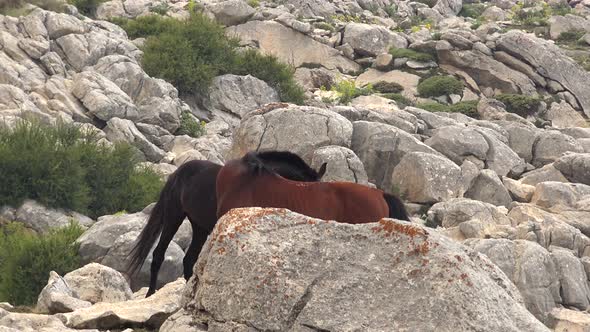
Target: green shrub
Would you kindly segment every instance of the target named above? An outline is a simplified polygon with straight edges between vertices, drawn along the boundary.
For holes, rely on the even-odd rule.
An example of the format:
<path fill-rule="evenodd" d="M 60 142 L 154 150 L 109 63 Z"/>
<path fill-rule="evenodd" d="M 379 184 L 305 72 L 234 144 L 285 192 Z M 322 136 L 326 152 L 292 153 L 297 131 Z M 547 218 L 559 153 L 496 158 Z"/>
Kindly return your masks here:
<path fill-rule="evenodd" d="M 32 305 L 36 303 L 38 295 L 47 282 L 50 271 L 54 271 L 63 276 L 65 274 L 80 267 L 80 261 L 78 255 L 78 245 L 73 243 L 83 232 L 82 228 L 74 222 L 67 227 L 53 230 L 44 235 L 36 235 L 25 229 L 21 223 L 15 222 L 0 229 L 0 302 L 9 302 L 14 305 Z"/>
<path fill-rule="evenodd" d="M 520 4 L 513 6 L 511 10 L 511 17 L 514 22 L 521 25 L 528 26 L 544 26 L 548 25 L 548 18 L 552 15 L 552 11 L 550 7 L 545 3 L 541 3 L 540 7 L 524 7 Z"/>
<path fill-rule="evenodd" d="M 586 33 L 586 32 L 582 30 L 579 30 L 575 31 L 567 31 L 560 33 L 557 39 L 558 42 L 567 43 L 577 43 Z"/>
<path fill-rule="evenodd" d="M 391 47 L 389 53 L 395 58 L 406 58 L 417 61 L 421 62 L 434 61 L 434 57 L 430 54 L 416 51 L 411 49 L 397 48 Z"/>
<path fill-rule="evenodd" d="M 67 0 L 69 4 L 71 4 L 75 6 L 81 14 L 82 14 L 89 17 L 94 17 L 96 12 L 97 7 L 103 2 L 107 0 Z"/>
<path fill-rule="evenodd" d="M 335 27 L 331 24 L 327 22 L 317 22 L 319 23 L 315 23 L 314 25 L 316 28 L 325 30 L 333 32 L 335 31 Z"/>
<path fill-rule="evenodd" d="M 205 132 L 205 123 L 203 122 L 199 123 L 191 114 L 189 111 L 183 111 L 181 115 L 181 121 L 180 126 L 176 133 L 178 135 L 188 135 L 192 137 L 198 137 L 202 136 Z"/>
<path fill-rule="evenodd" d="M 409 99 L 403 96 L 402 94 L 398 93 L 385 93 L 381 95 L 382 97 L 396 101 L 396 102 L 400 107 L 411 106 L 413 105 L 413 102 Z"/>
<path fill-rule="evenodd" d="M 158 14 L 164 16 L 162 15 L 166 15 L 169 9 L 169 5 L 166 3 L 161 3 L 157 5 L 149 8 L 150 12 Z"/>
<path fill-rule="evenodd" d="M 450 105 L 446 105 L 436 102 L 427 102 L 418 104 L 416 107 L 432 112 L 454 112 L 461 113 L 474 118 L 478 118 L 477 107 L 478 101 L 462 101 L 455 104 Z"/>
<path fill-rule="evenodd" d="M 352 99 L 362 95 L 368 95 L 372 93 L 373 89 L 370 84 L 364 87 L 360 88 L 355 85 L 354 81 L 343 80 L 332 86 L 331 90 L 339 93 L 340 97 L 340 103 L 344 104 L 348 104 Z"/>
<path fill-rule="evenodd" d="M 168 29 L 178 21 L 172 18 L 164 17 L 157 15 L 147 15 L 132 19 L 120 18 L 116 17 L 109 19 L 114 23 L 118 25 L 125 30 L 130 39 L 141 38 L 146 38 L 152 36 L 156 36 L 164 31 Z"/>
<path fill-rule="evenodd" d="M 487 7 L 485 4 L 475 3 L 473 4 L 463 4 L 462 8 L 458 15 L 460 16 L 473 18 L 476 19 L 481 16 Z"/>
<path fill-rule="evenodd" d="M 461 81 L 452 76 L 432 76 L 421 81 L 417 86 L 418 92 L 422 97 L 436 97 L 445 95 L 456 94 L 461 94 L 463 90 L 463 85 Z"/>
<path fill-rule="evenodd" d="M 255 8 L 259 6 L 260 4 L 259 0 L 248 0 L 248 5 Z"/>
<path fill-rule="evenodd" d="M 559 5 L 553 6 L 551 8 L 551 14 L 553 15 L 564 16 L 573 12 L 573 9 L 568 4 L 562 3 L 557 4 Z"/>
<path fill-rule="evenodd" d="M 517 114 L 523 117 L 536 113 L 541 102 L 541 98 L 522 95 L 516 94 L 501 94 L 493 98 L 497 99 L 506 105 L 506 111 Z"/>
<path fill-rule="evenodd" d="M 19 206 L 25 198 L 33 199 L 49 207 L 69 209 L 87 214 L 93 218 L 125 209 L 134 212 L 138 210 L 130 208 L 128 199 L 132 178 L 136 174 L 135 166 L 138 160 L 134 148 L 127 144 L 118 144 L 111 148 L 98 143 L 96 135 L 82 131 L 72 124 L 60 124 L 54 127 L 40 124 L 36 122 L 23 122 L 17 124 L 14 129 L 0 127 L 0 174 L 11 174 L 0 178 L 0 205 Z M 140 203 L 145 206 L 154 200 L 157 194 L 152 192 L 153 199 Z M 152 179 L 159 186 L 163 185 L 160 179 Z"/>
<path fill-rule="evenodd" d="M 425 103 L 420 103 L 415 106 L 419 108 L 432 112 L 448 112 L 448 105 L 446 105 L 436 102 L 423 102 Z"/>
<path fill-rule="evenodd" d="M 28 1 L 20 0 L 2 0 L 0 3 L 0 15 L 16 16 L 14 17 L 22 16 L 28 14 L 28 10 L 24 9 L 25 4 L 28 3 L 36 6 L 46 10 L 57 12 L 63 12 L 64 8 L 65 8 L 64 3 L 59 0 L 26 0 Z"/>
<path fill-rule="evenodd" d="M 295 82 L 294 77 L 295 69 L 288 65 L 282 63 L 275 57 L 271 55 L 264 55 L 253 49 L 249 49 L 237 54 L 234 67 L 230 72 L 239 75 L 245 75 L 249 74 L 264 81 L 277 90 L 282 101 L 298 104 L 302 104 L 305 98 L 304 93 L 304 89 Z"/>
<path fill-rule="evenodd" d="M 375 91 L 382 93 L 397 93 L 402 92 L 404 88 L 399 84 L 394 82 L 380 81 L 375 83 L 372 86 Z"/>
<path fill-rule="evenodd" d="M 426 5 L 431 8 L 434 7 L 437 2 L 437 0 L 416 0 L 416 2 L 422 3 Z"/>

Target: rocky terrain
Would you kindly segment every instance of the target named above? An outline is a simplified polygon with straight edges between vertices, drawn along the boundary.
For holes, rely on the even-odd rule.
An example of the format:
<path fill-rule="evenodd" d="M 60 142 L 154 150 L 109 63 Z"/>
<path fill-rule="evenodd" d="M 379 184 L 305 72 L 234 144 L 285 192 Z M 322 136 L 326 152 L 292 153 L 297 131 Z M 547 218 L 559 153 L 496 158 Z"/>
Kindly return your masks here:
<path fill-rule="evenodd" d="M 0 16 L 0 117 L 7 126 L 32 117 L 45 123 L 72 122 L 93 130 L 108 144 L 124 141 L 136 146 L 147 164 L 165 177 L 187 160 L 206 159 L 220 164 L 251 150 L 288 150 L 296 153 L 315 168 L 328 161 L 325 181 L 353 181 L 400 194 L 412 216 L 412 224 L 391 220 L 357 226 L 312 219 L 288 211 L 253 208 L 233 211 L 220 220 L 195 266 L 195 276 L 186 283 L 182 280 L 182 259 L 192 237 L 189 223 L 185 222 L 168 249 L 159 277 L 160 291 L 144 300 L 151 256 L 136 276 L 125 276 L 126 259 L 153 206 L 136 213 L 101 216 L 95 220 L 75 212 L 47 208 L 30 199 L 19 207 L 1 207 L 0 216 L 4 220 L 21 222 L 39 234 L 77 219 L 87 230 L 78 240 L 83 267 L 62 276 L 52 272 L 33 313 L 20 313 L 8 303 L 0 303 L 0 331 L 103 331 L 107 330 L 216 331 L 590 331 L 590 71 L 590 2 L 576 0 L 463 2 L 456 0 L 420 1 L 377 0 L 175 1 L 112 0 L 100 3 L 93 18 L 85 17 L 69 4 L 62 14 L 33 7 L 25 17 Z M 295 67 L 295 76 L 309 99 L 302 105 L 282 103 L 276 90 L 257 77 L 227 74 L 215 78 L 205 99 L 197 102 L 164 80 L 147 75 L 141 66 L 143 39 L 130 40 L 125 31 L 108 19 L 141 17 L 159 12 L 180 19 L 188 17 L 188 6 L 196 6 L 220 23 L 245 46 L 257 48 Z M 184 111 L 207 123 L 203 136 L 176 135 Z M 430 77 L 446 77 L 430 94 L 423 83 Z M 339 87 L 352 83 L 352 97 Z"/>

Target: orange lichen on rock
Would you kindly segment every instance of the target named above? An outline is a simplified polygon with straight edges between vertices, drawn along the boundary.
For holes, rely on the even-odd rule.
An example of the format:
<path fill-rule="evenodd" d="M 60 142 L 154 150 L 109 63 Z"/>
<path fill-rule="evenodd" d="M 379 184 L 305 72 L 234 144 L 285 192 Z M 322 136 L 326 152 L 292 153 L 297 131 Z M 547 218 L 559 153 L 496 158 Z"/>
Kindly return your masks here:
<path fill-rule="evenodd" d="M 426 232 L 421 228 L 408 224 L 404 224 L 389 220 L 382 219 L 378 222 L 379 226 L 372 227 L 372 231 L 376 233 L 379 232 L 384 232 L 385 236 L 387 237 L 392 235 L 392 233 L 399 233 L 404 234 L 412 238 L 413 238 L 419 235 L 426 237 Z"/>

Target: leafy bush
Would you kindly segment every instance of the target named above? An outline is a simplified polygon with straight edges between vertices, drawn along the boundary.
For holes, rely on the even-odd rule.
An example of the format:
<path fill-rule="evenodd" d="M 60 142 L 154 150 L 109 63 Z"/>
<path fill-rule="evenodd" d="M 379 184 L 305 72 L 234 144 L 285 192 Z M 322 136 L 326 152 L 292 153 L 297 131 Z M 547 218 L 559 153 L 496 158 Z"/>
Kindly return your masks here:
<path fill-rule="evenodd" d="M 81 267 L 78 255 L 78 247 L 74 242 L 83 232 L 82 228 L 74 223 L 64 228 L 52 230 L 47 234 L 38 236 L 26 230 L 21 223 L 15 222 L 0 229 L 0 302 L 6 301 L 14 305 L 31 305 L 36 303 L 38 295 L 47 282 L 49 272 L 53 270 L 62 275 Z"/>
<path fill-rule="evenodd" d="M 416 51 L 411 49 L 397 48 L 392 47 L 391 49 L 390 47 L 389 53 L 393 56 L 394 60 L 396 58 L 408 58 L 408 59 L 417 61 L 422 62 L 433 61 L 434 57 L 430 54 Z"/>
<path fill-rule="evenodd" d="M 141 208 L 129 208 L 129 197 L 136 188 L 132 188 L 134 176 L 142 176 L 135 168 L 138 160 L 134 148 L 127 144 L 119 144 L 111 148 L 98 143 L 95 134 L 81 131 L 78 127 L 68 124 L 60 124 L 54 127 L 22 121 L 13 129 L 0 127 L 0 174 L 11 174 L 0 178 L 0 206 L 6 205 L 19 206 L 25 198 L 34 199 L 49 207 L 70 209 L 95 217 L 125 209 L 134 212 Z M 157 198 L 159 189 L 148 188 L 152 191 L 145 193 L 146 200 L 135 205 L 143 204 L 142 208 Z M 162 186 L 161 180 L 154 175 L 148 179 L 158 186 Z"/>
<path fill-rule="evenodd" d="M 552 11 L 550 7 L 545 3 L 541 3 L 541 5 L 537 7 L 524 7 L 520 4 L 513 6 L 511 10 L 511 17 L 514 22 L 521 25 L 530 26 L 544 26 L 548 25 L 548 18 L 552 15 Z"/>
<path fill-rule="evenodd" d="M 437 0 L 417 0 L 416 2 L 422 3 L 426 5 L 431 8 L 434 7 L 437 2 Z"/>
<path fill-rule="evenodd" d="M 255 8 L 259 6 L 260 4 L 259 0 L 248 0 L 248 5 Z"/>
<path fill-rule="evenodd" d="M 473 101 L 462 101 L 452 105 L 446 105 L 435 102 L 427 102 L 416 105 L 416 107 L 432 112 L 454 112 L 461 113 L 474 118 L 478 118 L 477 106 L 478 102 L 477 100 Z"/>
<path fill-rule="evenodd" d="M 402 92 L 404 88 L 399 84 L 394 82 L 380 81 L 375 83 L 372 86 L 375 91 L 382 93 L 397 93 Z"/>
<path fill-rule="evenodd" d="M 15 17 L 24 15 L 28 14 L 28 11 L 24 9 L 25 4 L 28 3 L 36 6 L 46 10 L 57 12 L 63 12 L 64 8 L 64 3 L 59 0 L 26 0 L 28 1 L 20 0 L 2 0 L 0 3 L 0 14 L 3 15 L 15 16 Z"/>
<path fill-rule="evenodd" d="M 184 21 L 152 15 L 132 20 L 113 20 L 125 30 L 130 38 L 147 37 L 143 50 L 142 66 L 149 75 L 163 78 L 176 86 L 181 93 L 205 95 L 214 77 L 223 74 L 251 75 L 265 81 L 277 90 L 282 100 L 300 104 L 304 102 L 304 90 L 293 80 L 294 69 L 289 66 L 278 61 L 276 57 L 268 55 L 263 55 L 254 50 L 237 51 L 238 40 L 226 36 L 223 27 L 201 13 L 192 13 L 189 19 Z"/>
<path fill-rule="evenodd" d="M 415 106 L 419 108 L 426 110 L 430 112 L 448 112 L 448 105 L 446 105 L 436 102 L 423 102 L 425 103 L 420 103 Z"/>
<path fill-rule="evenodd" d="M 188 135 L 192 137 L 199 137 L 203 135 L 205 131 L 205 123 L 203 122 L 199 123 L 188 111 L 183 111 L 181 115 L 181 119 L 180 126 L 176 133 L 178 135 Z"/>
<path fill-rule="evenodd" d="M 302 104 L 305 98 L 304 93 L 304 89 L 295 82 L 294 77 L 294 68 L 282 63 L 275 57 L 271 55 L 264 55 L 253 49 L 249 49 L 237 54 L 234 66 L 229 72 L 239 75 L 245 75 L 249 74 L 264 81 L 277 90 L 282 101 L 291 102 L 297 104 Z"/>
<path fill-rule="evenodd" d="M 433 76 L 423 80 L 418 84 L 417 89 L 420 96 L 425 97 L 434 97 L 453 94 L 461 94 L 463 89 L 463 85 L 461 81 L 452 76 Z"/>
<path fill-rule="evenodd" d="M 107 0 L 67 0 L 68 2 L 76 7 L 80 13 L 86 16 L 90 17 L 94 17 L 96 12 L 97 7 L 103 2 Z"/>
<path fill-rule="evenodd" d="M 563 32 L 558 36 L 557 41 L 563 43 L 577 43 L 586 33 L 585 31 L 581 30 L 578 30 L 574 31 L 567 31 Z"/>
<path fill-rule="evenodd" d="M 409 99 L 403 96 L 402 94 L 398 93 L 386 93 L 381 95 L 382 97 L 396 101 L 397 105 L 401 107 L 409 106 L 413 105 L 413 102 Z"/>
<path fill-rule="evenodd" d="M 340 97 L 340 102 L 343 104 L 348 104 L 352 99 L 362 95 L 368 95 L 372 93 L 373 89 L 370 84 L 364 87 L 360 88 L 355 85 L 354 81 L 343 80 L 332 86 L 331 91 L 335 91 L 339 93 Z"/>
<path fill-rule="evenodd" d="M 481 16 L 487 7 L 485 4 L 475 3 L 473 4 L 463 4 L 462 8 L 458 15 L 460 16 L 473 18 L 476 19 Z"/>
<path fill-rule="evenodd" d="M 501 94 L 494 97 L 496 99 L 504 103 L 508 112 L 514 113 L 524 117 L 534 114 L 538 109 L 542 100 L 538 97 L 534 97 L 530 96 L 514 94 Z"/>
<path fill-rule="evenodd" d="M 167 3 L 161 3 L 157 5 L 150 7 L 150 12 L 152 12 L 161 15 L 166 15 L 170 7 L 169 6 Z"/>
<path fill-rule="evenodd" d="M 568 4 L 564 3 L 560 3 L 555 6 L 552 6 L 551 9 L 551 14 L 553 15 L 564 16 L 573 12 L 573 9 Z"/>

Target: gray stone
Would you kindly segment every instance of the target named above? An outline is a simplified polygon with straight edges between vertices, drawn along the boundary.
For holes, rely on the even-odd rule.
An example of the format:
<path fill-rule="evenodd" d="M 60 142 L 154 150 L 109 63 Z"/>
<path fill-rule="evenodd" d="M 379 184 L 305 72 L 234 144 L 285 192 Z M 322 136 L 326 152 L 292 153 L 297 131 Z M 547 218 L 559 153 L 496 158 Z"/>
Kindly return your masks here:
<path fill-rule="evenodd" d="M 561 182 L 546 181 L 537 184 L 531 202 L 541 207 L 548 208 L 554 208 L 558 206 L 569 208 L 574 208 L 577 206 L 577 202 L 581 200 L 584 196 L 590 195 L 590 185 L 565 183 Z"/>
<path fill-rule="evenodd" d="M 32 200 L 26 200 L 16 211 L 16 220 L 23 223 L 28 227 L 40 233 L 45 233 L 54 228 L 59 228 L 68 226 L 71 221 L 76 221 L 82 225 L 87 227 L 93 224 L 93 220 L 83 215 L 65 211 L 61 209 L 55 209 L 47 208 L 40 204 Z"/>
<path fill-rule="evenodd" d="M 423 143 L 440 152 L 458 165 L 461 165 L 465 159 L 472 156 L 480 160 L 485 160 L 489 147 L 488 142 L 476 128 L 454 125 L 441 127 L 435 130 L 430 138 Z"/>
<path fill-rule="evenodd" d="M 353 130 L 352 125 L 347 119 L 336 113 L 323 109 L 305 106 L 294 106 L 286 104 L 270 104 L 266 107 L 246 115 L 234 133 L 233 143 L 229 154 L 229 158 L 241 158 L 246 152 L 254 150 L 260 151 L 269 150 L 286 150 L 297 154 L 305 160 L 310 162 L 314 150 L 322 146 L 335 145 L 350 147 L 351 138 Z"/>
<path fill-rule="evenodd" d="M 268 103 L 281 102 L 278 93 L 265 82 L 250 75 L 242 76 L 228 74 L 214 78 L 209 91 L 209 96 L 206 108 L 214 115 L 216 119 L 221 119 L 234 126 L 238 125 L 241 118 L 249 112 L 255 110 Z"/>
<path fill-rule="evenodd" d="M 586 274 L 583 266 L 579 259 L 573 255 L 570 251 L 563 249 L 554 247 L 551 251 L 554 259 L 560 281 L 560 292 L 562 299 L 564 305 L 571 306 L 585 311 L 590 303 L 590 291 Z"/>
<path fill-rule="evenodd" d="M 90 302 L 82 300 L 77 297 L 77 293 L 70 288 L 68 283 L 60 276 L 52 270 L 49 275 L 49 279 L 47 284 L 43 289 L 39 295 L 36 307 L 36 311 L 39 313 L 44 313 L 53 314 L 57 313 L 70 312 L 80 308 L 83 308 L 91 306 Z"/>
<path fill-rule="evenodd" d="M 91 263 L 66 274 L 63 279 L 75 293 L 79 299 L 92 303 L 105 302 L 116 302 L 125 301 L 131 299 L 132 293 L 130 288 L 124 276 L 119 272 L 109 267 L 95 263 Z"/>
<path fill-rule="evenodd" d="M 84 23 L 75 17 L 70 15 L 59 13 L 51 12 L 47 12 L 45 22 L 45 26 L 47 30 L 48 37 L 51 39 L 56 39 L 69 34 L 82 34 L 86 32 L 86 28 Z"/>
<path fill-rule="evenodd" d="M 552 16 L 548 19 L 549 28 L 549 32 L 550 38 L 554 40 L 558 39 L 561 34 L 565 32 L 576 32 L 581 31 L 590 32 L 590 21 L 583 17 L 576 15 L 571 14 L 567 14 L 563 16 L 558 15 Z"/>
<path fill-rule="evenodd" d="M 537 167 L 543 166 L 555 161 L 559 158 L 566 152 L 583 152 L 583 149 L 577 141 L 570 136 L 561 133 L 561 132 L 553 130 L 545 130 L 538 135 L 533 146 L 533 157 L 532 164 Z"/>
<path fill-rule="evenodd" d="M 391 177 L 392 187 L 398 189 L 402 197 L 411 202 L 422 203 L 434 203 L 458 197 L 461 192 L 461 168 L 446 158 L 437 155 L 421 152 L 410 152 L 405 154 L 399 163 L 395 167 Z"/>
<path fill-rule="evenodd" d="M 564 155 L 558 159 L 553 163 L 554 167 L 562 173 L 569 181 L 574 182 L 590 185 L 590 153 L 570 153 Z"/>
<path fill-rule="evenodd" d="M 575 331 L 586 332 L 590 331 L 590 316 L 587 312 L 572 310 L 564 308 L 556 308 L 551 311 L 549 318 L 549 321 L 547 325 L 555 331 Z"/>
<path fill-rule="evenodd" d="M 543 114 L 543 119 L 550 121 L 552 126 L 557 128 L 572 127 L 582 127 L 586 125 L 586 119 L 571 106 L 567 102 L 562 100 L 560 103 L 552 103 L 550 108 Z"/>
<path fill-rule="evenodd" d="M 393 170 L 401 161 L 405 154 L 412 152 L 422 152 L 434 154 L 443 157 L 440 153 L 421 142 L 413 136 L 404 131 L 392 126 L 386 124 L 364 121 L 357 121 L 353 123 L 354 127 L 351 148 L 360 159 L 365 167 L 370 182 L 376 184 L 377 187 L 389 192 L 395 191 L 391 183 Z"/>
<path fill-rule="evenodd" d="M 535 190 L 535 187 L 507 177 L 502 177 L 502 181 L 504 186 L 509 192 L 513 199 L 519 202 L 530 202 L 533 194 Z"/>
<path fill-rule="evenodd" d="M 407 40 L 400 34 L 391 31 L 381 26 L 361 23 L 355 23 L 351 22 L 346 25 L 344 30 L 343 43 L 348 43 L 359 56 L 369 56 L 373 57 L 386 52 L 392 47 L 399 48 L 406 48 L 408 44 Z"/>
<path fill-rule="evenodd" d="M 553 164 L 549 164 L 540 168 L 523 174 L 520 181 L 524 184 L 536 186 L 539 183 L 547 181 L 551 181 L 568 182 L 568 179 L 558 170 L 557 170 Z"/>
<path fill-rule="evenodd" d="M 246 22 L 255 12 L 254 8 L 250 7 L 246 2 L 239 0 L 229 0 L 225 1 L 221 1 L 210 4 L 205 8 L 212 12 L 215 17 L 216 21 L 224 25 L 229 26 L 241 24 Z"/>
<path fill-rule="evenodd" d="M 38 331 L 43 332 L 101 332 L 97 329 L 71 329 L 65 326 L 59 318 L 54 315 L 50 315 L 26 313 L 21 313 L 11 312 L 4 315 L 0 315 L 0 332 L 34 332 Z"/>
<path fill-rule="evenodd" d="M 166 154 L 166 152 L 155 145 L 151 142 L 138 130 L 133 121 L 117 118 L 113 118 L 108 121 L 104 131 L 110 142 L 125 142 L 134 146 L 145 155 L 146 159 L 153 162 L 159 162 Z"/>
<path fill-rule="evenodd" d="M 320 168 L 323 163 L 327 163 L 326 174 L 322 177 L 322 181 L 326 182 L 333 181 L 343 181 L 364 184 L 368 184 L 368 178 L 366 172 L 362 163 L 353 151 L 347 148 L 339 146 L 327 146 L 316 149 L 314 152 L 311 163 L 311 167 L 317 170 Z"/>
<path fill-rule="evenodd" d="M 478 329 L 494 331 L 549 331 L 524 308 L 517 290 L 501 271 L 482 255 L 474 253 L 432 230 L 393 220 L 384 220 L 379 223 L 356 226 L 339 223 L 330 223 L 282 210 L 251 208 L 233 210 L 220 219 L 195 268 L 196 277 L 191 279 L 185 293 L 190 301 L 184 307 L 184 312 L 196 321 L 214 323 L 226 329 L 239 327 L 243 330 L 252 325 L 261 330 L 322 330 L 345 331 L 358 329 L 377 330 L 423 331 L 428 330 L 450 331 Z M 227 241 L 231 233 L 238 241 Z M 355 238 L 355 246 L 350 245 L 350 238 Z M 321 246 L 310 245 L 320 240 Z M 248 282 L 235 282 L 237 277 Z M 254 309 L 251 303 L 259 303 Z"/>
<path fill-rule="evenodd" d="M 465 193 L 465 197 L 489 203 L 498 206 L 508 206 L 513 201 L 507 189 L 505 188 L 497 174 L 491 170 L 486 169 L 482 170 L 469 189 Z"/>

